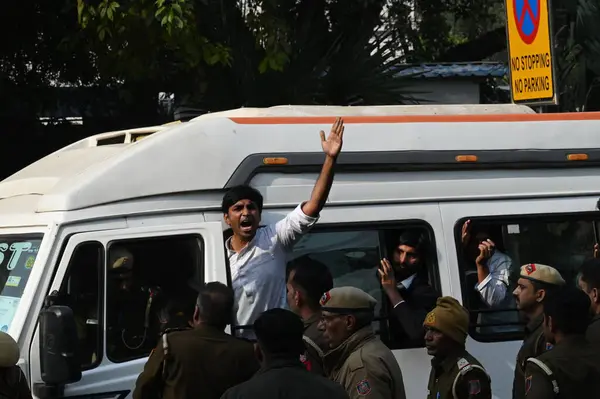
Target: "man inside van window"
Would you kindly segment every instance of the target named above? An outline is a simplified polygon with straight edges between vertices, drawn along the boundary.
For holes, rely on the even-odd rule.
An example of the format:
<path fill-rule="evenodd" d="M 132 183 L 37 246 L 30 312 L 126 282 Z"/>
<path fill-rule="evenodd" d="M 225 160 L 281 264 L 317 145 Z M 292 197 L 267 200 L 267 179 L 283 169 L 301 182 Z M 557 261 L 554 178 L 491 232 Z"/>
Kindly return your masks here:
<path fill-rule="evenodd" d="M 461 241 L 464 253 L 468 260 L 475 262 L 477 277 L 477 281 L 474 288 L 485 308 L 502 310 L 509 309 L 516 309 L 516 303 L 509 291 L 509 283 L 512 261 L 510 257 L 496 248 L 496 244 L 492 241 L 489 233 L 483 230 L 473 232 L 471 220 L 467 220 L 462 226 Z M 492 312 L 478 313 L 478 324 L 493 325 L 488 327 L 478 327 L 478 332 L 485 334 L 508 332 L 517 330 L 519 318 L 517 311 L 511 312 L 498 311 Z"/>
<path fill-rule="evenodd" d="M 391 308 L 390 328 L 393 335 L 393 341 L 406 348 L 424 346 L 423 323 L 428 312 L 435 308 L 439 293 L 428 283 L 427 270 L 425 262 L 426 246 L 426 238 L 420 233 L 416 231 L 407 231 L 402 233 L 395 243 L 391 263 L 385 258 L 381 260 L 381 267 L 379 271 L 382 286 L 389 300 Z"/>
<path fill-rule="evenodd" d="M 259 228 L 264 197 L 256 190 L 246 185 L 232 188 L 223 196 L 222 207 L 225 222 L 231 227 L 232 235 L 226 242 L 226 247 L 237 308 L 233 325 L 249 326 L 256 320 L 260 313 L 272 308 L 286 308 L 286 270 L 287 256 L 299 238 L 315 224 L 326 201 L 333 181 L 335 164 L 342 147 L 344 127 L 342 119 L 337 118 L 328 137 L 321 131 L 321 142 L 325 158 L 322 169 L 309 200 L 300 204 L 283 219 L 271 225 Z M 254 334 L 248 329 L 243 329 L 240 335 L 247 338 L 253 338 Z"/>

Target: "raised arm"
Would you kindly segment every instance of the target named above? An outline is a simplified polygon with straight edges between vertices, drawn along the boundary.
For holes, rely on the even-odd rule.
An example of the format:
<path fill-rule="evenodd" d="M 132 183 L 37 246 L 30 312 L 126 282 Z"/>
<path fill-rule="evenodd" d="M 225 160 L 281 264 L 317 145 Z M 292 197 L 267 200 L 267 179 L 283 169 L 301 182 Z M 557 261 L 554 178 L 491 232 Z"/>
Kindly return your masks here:
<path fill-rule="evenodd" d="M 321 172 L 313 189 L 310 199 L 302 205 L 302 210 L 308 217 L 317 217 L 320 213 L 324 206 L 328 197 L 332 184 L 334 176 L 334 168 L 337 158 L 342 148 L 344 127 L 342 118 L 337 118 L 332 127 L 329 135 L 326 139 L 324 131 L 320 132 L 323 151 L 325 154 L 325 160 L 323 164 Z"/>

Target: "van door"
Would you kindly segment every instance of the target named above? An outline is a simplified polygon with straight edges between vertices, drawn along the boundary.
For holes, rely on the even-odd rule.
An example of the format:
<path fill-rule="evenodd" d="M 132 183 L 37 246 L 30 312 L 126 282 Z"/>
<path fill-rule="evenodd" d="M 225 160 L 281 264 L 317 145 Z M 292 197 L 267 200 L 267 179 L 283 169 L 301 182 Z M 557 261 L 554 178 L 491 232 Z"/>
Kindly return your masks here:
<path fill-rule="evenodd" d="M 69 237 L 49 292 L 57 291 L 59 303 L 71 306 L 78 322 L 78 335 L 82 358 L 82 380 L 64 386 L 64 397 L 76 397 L 92 395 L 99 398 L 121 398 L 130 397 L 136 381 L 151 351 L 158 342 L 157 326 L 161 326 L 157 310 L 168 301 L 193 314 L 196 291 L 204 281 L 220 281 L 227 284 L 222 227 L 220 221 L 178 225 L 143 227 L 75 234 Z M 39 333 L 37 328 L 30 351 L 30 359 L 39 359 Z M 39 361 L 32 363 L 32 385 L 42 383 Z"/>
<path fill-rule="evenodd" d="M 596 234 L 600 213 L 595 210 L 597 198 L 591 197 L 562 198 L 444 203 L 440 205 L 445 235 L 451 278 L 457 288 L 457 298 L 461 298 L 471 315 L 467 350 L 483 364 L 491 377 L 494 398 L 511 398 L 516 356 L 521 345 L 524 323 L 520 320 L 512 294 L 515 287 L 521 265 L 533 262 L 547 264 L 557 268 L 568 283 L 574 283 L 578 269 L 583 261 L 592 256 L 594 243 L 598 240 Z M 473 257 L 468 255 L 462 256 L 460 243 L 461 227 L 466 220 L 471 220 L 473 230 L 471 236 L 488 237 L 495 242 L 499 258 L 508 259 L 510 267 L 502 266 L 509 271 L 509 284 L 503 301 L 497 301 L 496 305 L 485 302 L 477 290 L 478 280 Z"/>

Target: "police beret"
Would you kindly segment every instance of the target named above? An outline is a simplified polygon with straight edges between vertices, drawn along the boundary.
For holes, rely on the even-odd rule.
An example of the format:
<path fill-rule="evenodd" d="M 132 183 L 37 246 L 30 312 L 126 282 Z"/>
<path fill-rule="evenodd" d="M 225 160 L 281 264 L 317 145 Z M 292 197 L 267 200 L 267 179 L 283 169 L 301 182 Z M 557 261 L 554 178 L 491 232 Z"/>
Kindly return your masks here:
<path fill-rule="evenodd" d="M 447 296 L 437 299 L 436 307 L 426 315 L 423 325 L 427 327 L 431 327 L 436 329 L 460 344 L 464 344 L 467 338 L 469 321 L 469 313 L 455 298 Z"/>
<path fill-rule="evenodd" d="M 520 270 L 520 277 L 534 281 L 554 285 L 561 286 L 565 284 L 565 281 L 557 270 L 553 267 L 541 264 L 534 263 L 530 263 L 522 266 Z"/>
<path fill-rule="evenodd" d="M 362 311 L 373 311 L 377 303 L 377 301 L 370 295 L 361 289 L 354 287 L 348 286 L 334 288 L 323 294 L 320 301 L 321 309 L 333 313 L 350 313 Z"/>
<path fill-rule="evenodd" d="M 19 348 L 17 344 L 13 338 L 8 334 L 4 332 L 0 332 L 0 367 L 11 367 L 17 364 L 20 354 Z"/>

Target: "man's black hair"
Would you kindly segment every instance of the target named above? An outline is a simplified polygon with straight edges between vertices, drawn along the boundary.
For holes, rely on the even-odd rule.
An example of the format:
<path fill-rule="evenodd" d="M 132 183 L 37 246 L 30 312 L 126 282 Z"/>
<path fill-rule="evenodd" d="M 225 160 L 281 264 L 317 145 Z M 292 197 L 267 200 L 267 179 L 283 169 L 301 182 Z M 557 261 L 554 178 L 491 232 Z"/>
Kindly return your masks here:
<path fill-rule="evenodd" d="M 562 289 L 562 286 L 551 284 L 529 279 L 529 280 L 532 284 L 535 293 L 536 292 L 540 290 L 544 290 L 545 294 L 544 301 L 550 296 L 555 294 Z"/>
<path fill-rule="evenodd" d="M 215 327 L 223 330 L 232 321 L 234 302 L 234 294 L 232 289 L 224 284 L 219 282 L 210 282 L 200 289 L 196 304 L 199 310 L 199 317 L 201 322 L 207 325 Z"/>
<path fill-rule="evenodd" d="M 422 233 L 414 230 L 408 230 L 403 232 L 398 238 L 396 243 L 396 247 L 404 245 L 414 248 L 418 252 L 421 257 L 425 257 L 427 248 L 427 241 Z"/>
<path fill-rule="evenodd" d="M 320 262 L 312 259 L 307 255 L 296 259 L 289 263 L 287 270 L 288 277 L 293 270 L 294 272 L 293 278 L 291 282 L 295 287 L 303 291 L 308 305 L 313 310 L 319 309 L 319 301 L 323 294 L 333 288 L 333 278 L 327 266 Z"/>
<path fill-rule="evenodd" d="M 253 202 L 257 205 L 259 212 L 262 212 L 263 204 L 263 197 L 259 191 L 254 188 L 247 185 L 241 185 L 230 188 L 223 197 L 221 206 L 223 214 L 228 214 L 229 208 L 239 201 L 242 200 L 249 200 Z"/>
<path fill-rule="evenodd" d="M 587 284 L 589 291 L 593 288 L 600 290 L 600 259 L 593 258 L 588 260 L 583 263 L 579 271 L 579 275 L 581 278 L 581 280 Z"/>
<path fill-rule="evenodd" d="M 263 352 L 267 356 L 288 356 L 298 359 L 300 355 L 304 353 L 305 349 L 303 338 L 304 326 L 302 321 L 299 316 L 288 310 L 277 308 L 264 311 L 253 324 L 254 331 L 258 342 Z"/>
<path fill-rule="evenodd" d="M 581 290 L 571 286 L 565 286 L 546 297 L 543 303 L 544 315 L 552 318 L 553 326 L 556 330 L 566 335 L 585 334 L 591 318 L 590 311 L 590 298 Z"/>

